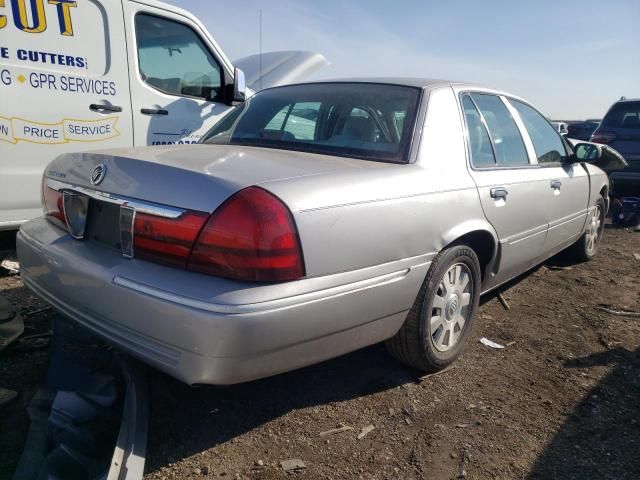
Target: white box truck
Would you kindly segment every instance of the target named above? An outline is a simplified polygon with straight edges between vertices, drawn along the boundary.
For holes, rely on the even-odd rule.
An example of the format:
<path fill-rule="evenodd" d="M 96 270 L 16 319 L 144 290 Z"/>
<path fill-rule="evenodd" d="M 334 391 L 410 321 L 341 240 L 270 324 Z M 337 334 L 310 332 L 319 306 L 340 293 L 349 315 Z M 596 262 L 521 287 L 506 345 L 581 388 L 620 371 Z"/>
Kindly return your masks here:
<path fill-rule="evenodd" d="M 23 222 L 40 215 L 40 182 L 45 166 L 57 155 L 74 151 L 133 146 L 195 143 L 233 104 L 234 67 L 201 23 L 192 14 L 173 6 L 150 0 L 0 0 L 0 230 L 15 229 Z M 260 57 L 254 56 L 241 61 L 244 68 L 254 70 L 248 87 L 262 83 L 263 87 L 299 78 L 326 64 L 322 55 L 305 52 L 276 52 L 264 56 L 260 71 L 255 65 Z"/>

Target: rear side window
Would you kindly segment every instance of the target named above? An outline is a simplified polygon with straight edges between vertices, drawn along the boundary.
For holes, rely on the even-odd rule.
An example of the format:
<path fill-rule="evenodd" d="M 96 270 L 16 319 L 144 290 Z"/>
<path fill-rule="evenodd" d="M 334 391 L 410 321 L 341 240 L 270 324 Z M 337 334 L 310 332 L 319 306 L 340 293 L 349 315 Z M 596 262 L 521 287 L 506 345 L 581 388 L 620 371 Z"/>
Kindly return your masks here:
<path fill-rule="evenodd" d="M 640 129 L 640 101 L 623 101 L 615 104 L 606 115 L 602 122 L 603 126 L 611 128 L 629 128 Z"/>
<path fill-rule="evenodd" d="M 528 158 L 525 146 L 516 124 L 509 111 L 505 105 L 499 97 L 495 95 L 473 93 L 471 96 L 482 115 L 488 127 L 493 144 L 497 165 L 506 167 L 517 166 L 525 166 L 529 164 Z"/>
<path fill-rule="evenodd" d="M 465 118 L 468 132 L 469 146 L 472 166 L 479 168 L 483 168 L 495 166 L 495 158 L 490 138 L 481 117 L 472 100 L 468 95 L 464 95 L 462 101 Z"/>
<path fill-rule="evenodd" d="M 188 26 L 168 19 L 146 14 L 137 14 L 135 22 L 139 69 L 143 81 L 152 87 L 165 93 L 180 96 L 188 96 L 209 99 L 215 98 L 221 93 L 222 81 L 222 72 L 221 68 L 197 34 Z"/>
<path fill-rule="evenodd" d="M 530 106 L 524 103 L 514 100 L 510 100 L 511 103 L 518 112 L 531 138 L 538 161 L 541 164 L 562 162 L 566 160 L 566 152 L 560 136 L 551 124 L 538 112 Z"/>

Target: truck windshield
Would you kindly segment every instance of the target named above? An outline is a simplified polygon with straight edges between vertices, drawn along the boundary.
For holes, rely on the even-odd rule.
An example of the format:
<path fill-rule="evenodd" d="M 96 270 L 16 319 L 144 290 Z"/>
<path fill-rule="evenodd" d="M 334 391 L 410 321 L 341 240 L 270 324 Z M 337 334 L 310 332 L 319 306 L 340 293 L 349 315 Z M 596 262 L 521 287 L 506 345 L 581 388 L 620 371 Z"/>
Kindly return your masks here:
<path fill-rule="evenodd" d="M 260 92 L 236 108 L 203 137 L 202 143 L 253 146 L 275 148 L 391 162 L 406 162 L 421 92 L 419 88 L 381 84 L 355 83 L 317 83 L 274 88 Z"/>

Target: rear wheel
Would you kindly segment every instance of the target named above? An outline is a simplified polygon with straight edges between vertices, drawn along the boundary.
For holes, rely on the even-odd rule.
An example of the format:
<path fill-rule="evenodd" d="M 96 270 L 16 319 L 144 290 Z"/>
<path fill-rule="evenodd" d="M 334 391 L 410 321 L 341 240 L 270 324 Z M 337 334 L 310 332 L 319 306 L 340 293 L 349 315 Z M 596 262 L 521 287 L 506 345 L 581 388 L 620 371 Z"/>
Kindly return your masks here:
<path fill-rule="evenodd" d="M 474 251 L 466 245 L 456 245 L 441 251 L 433 261 L 422 287 L 403 325 L 396 335 L 386 342 L 387 349 L 397 359 L 411 366 L 429 372 L 441 370 L 451 364 L 461 354 L 471 330 L 479 299 L 481 278 L 479 261 Z"/>
<path fill-rule="evenodd" d="M 575 256 L 577 260 L 584 261 L 591 260 L 596 254 L 603 235 L 605 215 L 605 203 L 604 198 L 600 195 L 588 217 L 586 230 L 580 239 L 573 245 L 571 253 Z"/>

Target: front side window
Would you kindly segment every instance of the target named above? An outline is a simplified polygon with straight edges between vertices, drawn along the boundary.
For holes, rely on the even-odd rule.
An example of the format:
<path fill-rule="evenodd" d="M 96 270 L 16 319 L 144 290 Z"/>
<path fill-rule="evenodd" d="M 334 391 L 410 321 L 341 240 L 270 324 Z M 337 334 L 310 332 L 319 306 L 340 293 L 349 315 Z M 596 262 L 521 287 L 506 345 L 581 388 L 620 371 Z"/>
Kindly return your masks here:
<path fill-rule="evenodd" d="M 471 162 L 474 167 L 479 168 L 494 167 L 496 162 L 490 138 L 481 117 L 472 100 L 468 95 L 464 95 L 462 101 L 463 109 L 467 127 Z"/>
<path fill-rule="evenodd" d="M 203 143 L 243 145 L 298 150 L 373 160 L 403 162 L 407 160 L 412 131 L 415 124 L 421 90 L 417 88 L 381 84 L 320 83 L 273 88 L 259 92 L 236 109 L 205 135 Z"/>
<path fill-rule="evenodd" d="M 497 165 L 508 167 L 529 165 L 528 157 L 524 143 L 517 126 L 509 111 L 500 98 L 497 95 L 473 93 L 471 96 L 482 115 L 487 125 L 493 144 Z"/>
<path fill-rule="evenodd" d="M 145 83 L 158 90 L 173 95 L 197 97 L 207 99 L 214 99 L 222 93 L 222 69 L 200 38 L 190 27 L 168 19 L 146 14 L 138 14 L 135 19 L 135 24 L 140 75 Z"/>
<path fill-rule="evenodd" d="M 510 100 L 510 102 L 518 112 L 527 130 L 532 141 L 539 164 L 558 163 L 566 160 L 566 151 L 561 137 L 551 124 L 538 112 L 530 106 L 517 100 Z"/>

